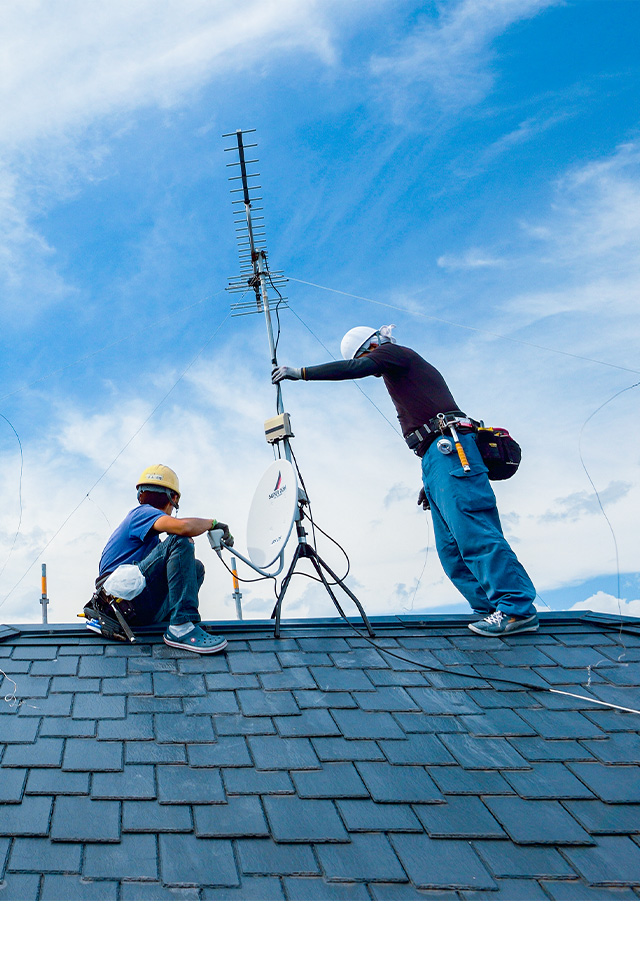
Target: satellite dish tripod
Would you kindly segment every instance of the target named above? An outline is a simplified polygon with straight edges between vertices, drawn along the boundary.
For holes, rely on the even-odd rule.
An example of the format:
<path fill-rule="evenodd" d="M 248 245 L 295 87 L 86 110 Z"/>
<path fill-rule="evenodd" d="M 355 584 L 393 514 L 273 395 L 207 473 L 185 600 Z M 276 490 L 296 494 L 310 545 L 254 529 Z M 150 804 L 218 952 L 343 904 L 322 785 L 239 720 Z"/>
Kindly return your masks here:
<path fill-rule="evenodd" d="M 307 541 L 305 529 L 302 522 L 302 517 L 298 517 L 295 522 L 298 536 L 298 542 L 289 568 L 283 580 L 280 592 L 271 617 L 275 622 L 274 637 L 280 637 L 280 618 L 283 599 L 294 572 L 296 564 L 300 558 L 308 558 L 316 571 L 318 576 L 342 618 L 346 617 L 330 586 L 339 586 L 350 598 L 357 608 L 370 637 L 375 636 L 365 612 L 361 604 L 357 598 L 345 584 L 332 570 Z M 323 569 L 333 578 L 334 582 L 328 582 L 323 573 Z"/>
<path fill-rule="evenodd" d="M 227 165 L 231 167 L 240 167 L 240 173 L 231 177 L 229 181 L 241 183 L 230 192 L 239 195 L 232 203 L 242 206 L 233 213 L 241 216 L 235 221 L 240 255 L 241 275 L 230 280 L 229 290 L 247 292 L 248 288 L 254 289 L 255 303 L 241 301 L 234 304 L 235 316 L 263 311 L 266 322 L 272 368 L 277 367 L 276 345 L 274 341 L 268 293 L 268 283 L 278 292 L 275 282 L 284 283 L 286 279 L 281 272 L 271 273 L 268 268 L 266 248 L 259 247 L 265 244 L 263 217 L 257 218 L 255 229 L 252 212 L 263 211 L 261 207 L 255 209 L 249 191 L 259 190 L 259 185 L 249 186 L 248 179 L 258 177 L 258 173 L 247 174 L 247 164 L 257 163 L 257 159 L 245 160 L 245 150 L 258 144 L 244 144 L 243 136 L 256 130 L 236 130 L 236 133 L 225 134 L 223 138 L 235 137 L 235 144 L 225 148 L 225 152 L 236 151 L 239 159 Z M 303 557 L 310 561 L 341 617 L 347 619 L 331 587 L 339 586 L 356 606 L 370 637 L 376 636 L 359 600 L 318 554 L 314 547 L 308 542 L 304 525 L 302 505 L 309 500 L 303 488 L 299 487 L 295 518 L 298 541 L 290 566 L 284 577 L 279 595 L 271 616 L 275 621 L 274 637 L 279 637 L 282 603 L 298 562 Z M 277 384 L 277 416 L 264 424 L 268 443 L 283 445 L 285 458 L 292 463 L 290 440 L 292 436 L 289 414 L 284 412 L 281 387 Z M 280 296 L 276 312 L 279 305 L 286 301 Z M 325 571 L 334 580 L 328 581 Z"/>

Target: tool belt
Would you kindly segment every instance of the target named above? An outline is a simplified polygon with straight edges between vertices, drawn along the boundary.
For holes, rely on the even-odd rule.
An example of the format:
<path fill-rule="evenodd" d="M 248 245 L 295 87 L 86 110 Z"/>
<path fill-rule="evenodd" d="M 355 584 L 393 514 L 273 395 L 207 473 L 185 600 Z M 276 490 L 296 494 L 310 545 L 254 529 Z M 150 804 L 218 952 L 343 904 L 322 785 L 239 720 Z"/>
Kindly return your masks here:
<path fill-rule="evenodd" d="M 423 456 L 431 444 L 437 437 L 448 433 L 447 425 L 453 422 L 462 433 L 477 431 L 478 423 L 459 412 L 443 413 L 443 418 L 434 417 L 416 429 L 404 436 L 405 441 L 410 449 L 419 457 Z"/>
<path fill-rule="evenodd" d="M 108 595 L 100 585 L 84 608 L 83 613 L 89 629 L 99 633 L 107 639 L 129 642 L 135 642 L 136 639 L 127 619 L 131 620 L 135 618 L 132 603 Z"/>
<path fill-rule="evenodd" d="M 489 480 L 496 481 L 508 479 L 514 475 L 520 465 L 522 453 L 521 448 L 506 429 L 501 427 L 487 427 L 482 423 L 457 413 L 444 413 L 443 418 L 435 417 L 404 437 L 406 444 L 421 458 L 435 439 L 439 436 L 448 434 L 448 425 L 453 423 L 460 434 L 475 433 L 477 446 L 488 473 Z"/>

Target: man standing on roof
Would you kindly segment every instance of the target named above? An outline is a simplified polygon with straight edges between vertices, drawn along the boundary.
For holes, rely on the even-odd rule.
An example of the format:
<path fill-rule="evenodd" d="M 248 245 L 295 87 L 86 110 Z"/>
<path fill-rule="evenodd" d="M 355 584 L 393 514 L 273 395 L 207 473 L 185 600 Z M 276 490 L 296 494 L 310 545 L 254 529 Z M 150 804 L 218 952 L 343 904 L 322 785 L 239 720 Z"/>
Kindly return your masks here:
<path fill-rule="evenodd" d="M 484 636 L 499 636 L 538 630 L 538 617 L 532 602 L 536 593 L 530 578 L 503 536 L 495 498 L 477 445 L 472 423 L 458 407 L 441 374 L 412 349 L 397 345 L 391 334 L 394 324 L 377 329 L 361 326 L 348 330 L 341 343 L 342 361 L 300 368 L 278 367 L 272 371 L 272 383 L 278 384 L 285 379 L 311 381 L 356 379 L 373 375 L 382 378 L 394 404 L 405 440 L 422 459 L 423 486 L 417 503 L 431 510 L 438 554 L 446 574 L 482 619 L 468 625 L 471 630 Z M 468 472 L 463 468 L 450 440 L 443 439 L 437 416 L 444 413 L 448 422 L 458 420 L 459 437 L 470 465 Z"/>
<path fill-rule="evenodd" d="M 195 556 L 193 538 L 217 527 L 225 531 L 223 541 L 234 544 L 228 526 L 211 518 L 178 518 L 171 515 L 179 508 L 180 491 L 178 477 L 172 469 L 162 464 L 154 464 L 143 471 L 136 485 L 138 506 L 131 510 L 109 539 L 101 556 L 96 587 L 101 587 L 112 572 L 122 564 L 137 564 L 147 583 L 140 594 L 130 601 L 133 608 L 132 625 L 148 625 L 170 621 L 163 640 L 169 646 L 205 654 L 215 653 L 227 647 L 226 639 L 206 633 L 199 624 L 201 620 L 198 610 L 198 593 L 204 579 L 204 565 Z M 159 535 L 164 532 L 168 535 L 162 542 Z"/>

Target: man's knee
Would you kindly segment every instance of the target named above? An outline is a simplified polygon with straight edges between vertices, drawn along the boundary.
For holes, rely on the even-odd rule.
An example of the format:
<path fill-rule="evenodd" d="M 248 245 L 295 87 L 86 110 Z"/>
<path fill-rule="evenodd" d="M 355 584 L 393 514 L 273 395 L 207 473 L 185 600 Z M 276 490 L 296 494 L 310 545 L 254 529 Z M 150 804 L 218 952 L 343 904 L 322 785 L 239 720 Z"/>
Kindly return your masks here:
<path fill-rule="evenodd" d="M 205 567 L 203 563 L 197 558 L 195 561 L 197 580 L 199 589 L 202 584 L 205 576 Z"/>

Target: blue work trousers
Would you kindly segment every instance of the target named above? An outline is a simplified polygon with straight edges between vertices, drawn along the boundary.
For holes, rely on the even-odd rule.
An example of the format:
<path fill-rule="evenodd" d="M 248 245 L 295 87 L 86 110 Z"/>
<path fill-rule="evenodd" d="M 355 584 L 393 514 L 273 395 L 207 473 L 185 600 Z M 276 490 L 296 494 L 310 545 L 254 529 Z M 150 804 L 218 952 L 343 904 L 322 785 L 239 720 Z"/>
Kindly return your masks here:
<path fill-rule="evenodd" d="M 445 573 L 477 613 L 485 615 L 497 609 L 508 615 L 526 616 L 534 613 L 533 599 L 536 593 L 532 582 L 503 535 L 495 498 L 474 435 L 466 434 L 459 437 L 471 467 L 469 474 L 464 471 L 451 438 L 452 452 L 446 455 L 437 449 L 437 439 L 422 457 L 423 484 L 431 509 L 437 551 Z"/>
<path fill-rule="evenodd" d="M 198 609 L 198 593 L 204 579 L 205 570 L 202 562 L 195 558 L 195 550 L 193 540 L 187 537 L 169 534 L 163 542 L 159 540 L 151 552 L 138 564 L 146 580 L 145 588 L 132 602 L 135 612 L 135 624 L 148 625 L 167 621 L 175 626 L 190 622 L 197 623 L 201 620 Z"/>

